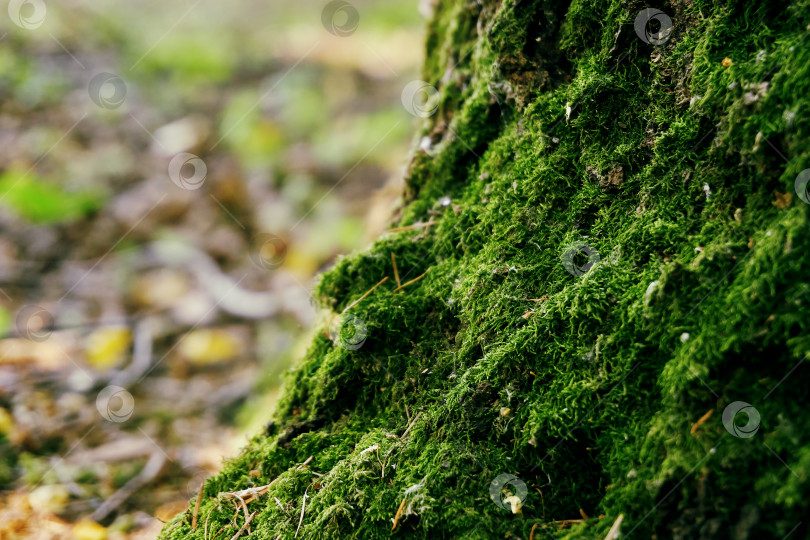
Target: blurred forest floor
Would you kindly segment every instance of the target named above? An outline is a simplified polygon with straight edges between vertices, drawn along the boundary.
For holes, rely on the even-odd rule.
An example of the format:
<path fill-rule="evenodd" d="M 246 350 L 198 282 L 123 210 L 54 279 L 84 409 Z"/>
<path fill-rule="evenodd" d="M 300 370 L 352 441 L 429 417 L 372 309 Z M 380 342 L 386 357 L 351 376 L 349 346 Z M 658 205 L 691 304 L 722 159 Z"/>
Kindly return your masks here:
<path fill-rule="evenodd" d="M 283 373 L 298 355 L 296 344 L 317 315 L 308 295 L 313 277 L 340 253 L 362 247 L 382 230 L 401 190 L 396 181 L 407 156 L 413 119 L 400 104 L 401 89 L 417 75 L 422 53 L 422 22 L 415 2 L 354 2 L 360 21 L 352 35 L 332 35 L 321 20 L 325 2 L 187 1 L 174 2 L 48 2 L 44 19 L 38 19 L 36 1 L 23 6 L 27 29 L 2 13 L 0 17 L 0 406 L 0 538 L 154 538 L 163 522 L 185 507 L 202 482 L 268 418 Z M 167 170 L 177 154 L 200 156 L 183 170 L 183 179 L 200 172 L 195 186 L 174 182 Z"/>

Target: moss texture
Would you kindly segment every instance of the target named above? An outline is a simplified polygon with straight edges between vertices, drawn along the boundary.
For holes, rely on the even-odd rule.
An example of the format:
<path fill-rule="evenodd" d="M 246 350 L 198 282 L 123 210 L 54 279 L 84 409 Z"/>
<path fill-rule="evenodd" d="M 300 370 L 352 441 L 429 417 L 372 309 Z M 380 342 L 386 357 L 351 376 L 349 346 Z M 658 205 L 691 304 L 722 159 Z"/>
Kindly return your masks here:
<path fill-rule="evenodd" d="M 348 311 L 341 335 L 318 334 L 287 382 L 284 397 L 267 428 L 205 485 L 196 531 L 190 531 L 194 503 L 165 527 L 161 538 L 231 538 L 244 523 L 244 511 L 222 494 L 275 482 L 246 507 L 254 513 L 250 538 L 294 538 L 322 538 L 460 537 L 533 538 L 603 538 L 621 514 L 623 534 L 641 538 L 806 538 L 810 522 L 810 417 L 804 409 L 810 393 L 810 310 L 808 208 L 793 187 L 798 174 L 810 166 L 810 1 L 680 1 L 659 5 L 613 0 L 446 0 L 438 3 L 428 29 L 424 80 L 439 89 L 438 111 L 422 123 L 406 178 L 406 195 L 395 225 L 435 224 L 386 234 L 367 250 L 341 259 L 321 279 L 316 295 L 323 307 L 337 314 L 386 276 L 392 278 Z M 675 27 L 665 44 L 646 44 L 633 29 L 637 12 L 655 6 L 669 15 Z M 753 437 L 735 437 L 722 423 L 723 410 L 736 400 L 752 404 L 762 421 Z M 521 514 L 495 504 L 489 495 L 492 480 L 507 472 L 528 486 Z M 395 293 L 391 252 L 404 282 L 426 272 L 426 277 Z M 363 320 L 366 340 L 357 348 L 350 334 Z M 497 496 L 521 494 L 513 484 Z"/>

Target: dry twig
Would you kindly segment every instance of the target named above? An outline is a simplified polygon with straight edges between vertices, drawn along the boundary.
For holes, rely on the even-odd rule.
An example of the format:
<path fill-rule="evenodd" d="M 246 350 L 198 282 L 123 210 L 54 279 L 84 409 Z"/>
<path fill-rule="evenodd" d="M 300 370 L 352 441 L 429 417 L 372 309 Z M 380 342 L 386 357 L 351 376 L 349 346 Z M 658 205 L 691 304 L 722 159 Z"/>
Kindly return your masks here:
<path fill-rule="evenodd" d="M 249 515 L 242 526 L 235 535 L 231 537 L 231 540 L 237 540 L 248 527 L 251 521 L 255 516 L 259 512 L 257 511 Z"/>
<path fill-rule="evenodd" d="M 223 493 L 222 495 L 229 500 L 238 499 L 244 501 L 246 504 L 258 499 L 262 495 L 266 494 L 269 489 L 278 479 L 277 477 L 276 479 L 264 486 L 248 488 L 240 491 Z"/>
<path fill-rule="evenodd" d="M 407 435 L 413 426 L 421 415 L 421 411 L 415 415 L 415 416 L 406 429 L 406 430 L 400 438 L 400 439 L 404 439 Z"/>

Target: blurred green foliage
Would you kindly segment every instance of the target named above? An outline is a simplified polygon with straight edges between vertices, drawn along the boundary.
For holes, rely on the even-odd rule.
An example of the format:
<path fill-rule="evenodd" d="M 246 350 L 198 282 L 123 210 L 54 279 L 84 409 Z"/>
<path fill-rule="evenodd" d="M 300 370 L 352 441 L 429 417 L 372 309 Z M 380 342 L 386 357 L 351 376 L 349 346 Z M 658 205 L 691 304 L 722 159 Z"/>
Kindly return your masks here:
<path fill-rule="evenodd" d="M 70 192 L 53 182 L 48 181 L 33 174 L 14 169 L 0 172 L 0 191 L 3 195 L 0 199 L 0 204 L 10 208 L 20 216 L 36 224 L 51 224 L 71 221 L 83 217 L 100 208 L 104 200 L 98 190 L 89 190 Z"/>

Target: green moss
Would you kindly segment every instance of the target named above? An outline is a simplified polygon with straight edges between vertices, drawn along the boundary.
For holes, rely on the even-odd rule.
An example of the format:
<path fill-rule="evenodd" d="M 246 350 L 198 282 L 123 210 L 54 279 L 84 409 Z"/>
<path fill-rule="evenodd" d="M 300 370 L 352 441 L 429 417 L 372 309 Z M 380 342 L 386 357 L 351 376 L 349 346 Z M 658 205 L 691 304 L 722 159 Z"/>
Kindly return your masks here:
<path fill-rule="evenodd" d="M 321 306 L 337 314 L 386 276 L 393 278 L 348 311 L 365 324 L 365 342 L 350 347 L 361 334 L 323 332 L 290 375 L 273 423 L 206 484 L 200 514 L 212 539 L 232 537 L 244 520 L 222 494 L 274 482 L 247 510 L 258 513 L 250 526 L 255 538 L 293 538 L 300 522 L 299 538 L 386 538 L 390 536 L 492 538 L 552 537 L 603 538 L 621 513 L 629 536 L 771 538 L 807 535 L 810 417 L 804 412 L 808 377 L 808 205 L 795 197 L 795 177 L 810 165 L 808 2 L 678 2 L 661 6 L 675 22 L 671 39 L 656 47 L 637 38 L 632 22 L 644 5 L 611 1 L 555 3 L 532 0 L 466 2 L 440 2 L 428 30 L 425 79 L 440 88 L 440 107 L 419 132 L 432 143 L 415 151 L 407 174 L 406 200 L 398 218 L 399 226 L 434 220 L 434 226 L 386 234 L 368 250 L 340 259 L 316 289 Z M 723 410 L 734 401 L 750 402 L 761 414 L 761 429 L 751 438 L 735 438 L 722 425 Z M 513 515 L 490 500 L 490 483 L 505 472 L 528 484 L 522 514 Z M 190 509 L 167 524 L 161 538 L 205 538 L 202 525 L 192 533 Z M 424 278 L 396 293 L 390 254 L 395 253 L 403 282 L 427 272 Z M 568 272 L 589 262 L 576 246 L 592 247 L 589 270 Z M 591 518 L 564 529 L 555 522 L 580 518 L 580 509 Z M 391 523 L 402 500 L 406 501 L 394 532 Z M 690 433 L 708 410 L 712 415 Z"/>

